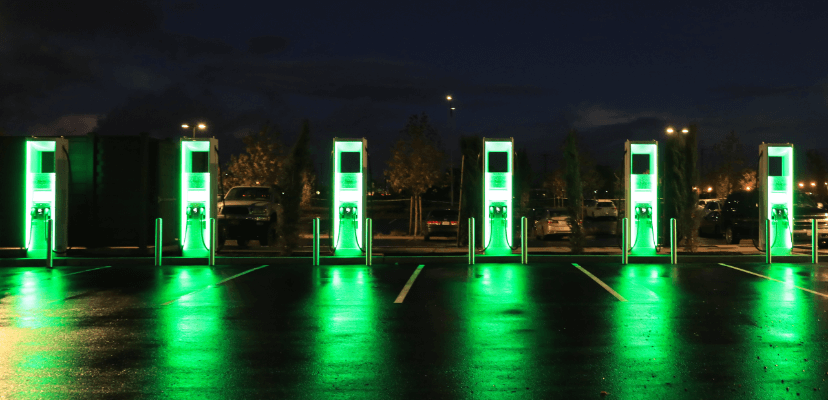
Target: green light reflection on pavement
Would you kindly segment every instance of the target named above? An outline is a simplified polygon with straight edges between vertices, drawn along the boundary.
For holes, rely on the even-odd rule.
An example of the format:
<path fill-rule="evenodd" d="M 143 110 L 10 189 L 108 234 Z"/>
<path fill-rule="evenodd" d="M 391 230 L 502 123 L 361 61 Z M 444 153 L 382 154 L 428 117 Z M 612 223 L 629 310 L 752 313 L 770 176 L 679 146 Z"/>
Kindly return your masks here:
<path fill-rule="evenodd" d="M 824 386 L 825 372 L 819 362 L 823 361 L 825 353 L 822 346 L 815 344 L 824 343 L 824 325 L 821 329 L 819 319 L 825 319 L 825 302 L 818 296 L 796 288 L 798 286 L 815 290 L 813 270 L 809 267 L 803 267 L 791 264 L 774 264 L 752 270 L 785 283 L 776 282 L 757 278 L 753 284 L 759 300 L 755 302 L 756 308 L 749 311 L 757 327 L 750 332 L 746 332 L 744 336 L 751 336 L 758 343 L 751 349 L 745 349 L 746 364 L 745 373 L 752 373 L 751 380 L 756 382 L 756 389 L 762 392 L 778 392 L 780 380 L 785 380 L 791 388 L 791 392 L 803 390 L 812 391 L 813 387 Z M 811 277 L 801 276 L 797 271 L 802 270 Z M 800 386 L 802 381 L 810 381 Z"/>
<path fill-rule="evenodd" d="M 26 395 L 35 393 L 42 398 L 65 398 L 67 393 L 79 391 L 66 384 L 74 382 L 79 374 L 76 363 L 75 350 L 80 344 L 73 343 L 76 335 L 71 334 L 68 320 L 72 317 L 71 310 L 63 309 L 61 300 L 67 297 L 66 284 L 62 272 L 55 269 L 33 268 L 15 275 L 7 282 L 10 286 L 0 302 L 0 397 L 4 394 Z"/>
<path fill-rule="evenodd" d="M 315 292 L 307 302 L 303 314 L 312 316 L 308 349 L 312 349 L 311 365 L 305 368 L 311 372 L 307 385 L 302 385 L 302 393 L 324 394 L 328 396 L 346 396 L 341 390 L 346 390 L 349 396 L 377 396 L 376 392 L 387 384 L 382 378 L 386 373 L 385 365 L 388 361 L 388 340 L 379 321 L 380 306 L 373 287 L 375 280 L 369 267 L 327 267 L 314 269 Z M 381 397 L 392 398 L 396 397 L 384 391 Z"/>
<path fill-rule="evenodd" d="M 530 294 L 530 272 L 528 267 L 516 264 L 482 264 L 473 267 L 473 276 L 479 277 L 468 284 L 467 301 L 463 302 L 465 308 L 459 312 L 464 336 L 459 340 L 465 354 L 457 368 L 464 371 L 460 383 L 463 388 L 474 392 L 474 398 L 497 398 L 506 395 L 526 394 L 526 387 L 537 389 L 537 374 L 548 372 L 539 364 L 538 355 L 534 349 L 538 349 L 538 332 L 542 331 L 540 313 Z"/>
<path fill-rule="evenodd" d="M 677 331 L 676 320 L 676 307 L 680 307 L 677 290 L 673 280 L 678 279 L 677 269 L 662 265 L 628 265 L 621 267 L 617 279 L 607 279 L 606 283 L 627 299 L 627 303 L 614 301 L 609 307 L 609 337 L 606 352 L 610 355 L 605 362 L 610 367 L 602 369 L 602 388 L 617 398 L 667 398 L 678 395 L 679 386 L 684 378 L 680 350 L 686 347 Z"/>
<path fill-rule="evenodd" d="M 166 271 L 160 270 L 164 285 L 159 298 L 167 300 L 178 299 L 170 304 L 161 306 L 159 312 L 157 335 L 159 345 L 155 373 L 157 385 L 148 389 L 156 394 L 162 392 L 165 398 L 192 399 L 196 396 L 217 396 L 232 387 L 233 365 L 228 354 L 233 345 L 229 342 L 228 325 L 223 318 L 226 306 L 222 287 L 213 286 L 222 279 L 211 268 L 184 267 Z"/>

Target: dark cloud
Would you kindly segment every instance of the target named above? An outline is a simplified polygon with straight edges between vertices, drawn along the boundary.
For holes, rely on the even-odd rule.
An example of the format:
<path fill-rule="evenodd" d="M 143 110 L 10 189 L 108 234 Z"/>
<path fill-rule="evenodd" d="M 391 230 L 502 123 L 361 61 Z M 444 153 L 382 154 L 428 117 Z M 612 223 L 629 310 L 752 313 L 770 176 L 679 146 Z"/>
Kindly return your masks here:
<path fill-rule="evenodd" d="M 49 92 L 73 83 L 94 81 L 93 60 L 85 56 L 43 43 L 32 41 L 20 41 L 0 51 L 0 64 L 2 68 L 0 75 L 0 123 L 12 129 L 33 117 L 31 107 L 33 99 L 45 97 Z"/>
<path fill-rule="evenodd" d="M 161 7 L 157 2 L 137 0 L 121 0 L 117 1 L 97 0 L 58 1 L 44 0 L 7 1 L 0 2 L 0 12 L 3 24 L 11 27 L 34 30 L 39 32 L 59 34 L 82 35 L 108 34 L 118 36 L 129 36 L 160 29 L 163 18 Z"/>
<path fill-rule="evenodd" d="M 266 54 L 271 54 L 280 52 L 287 48 L 288 42 L 286 38 L 275 36 L 262 36 L 258 37 L 255 37 L 248 40 L 248 52 L 259 55 Z"/>
<path fill-rule="evenodd" d="M 402 62 L 375 59 L 361 60 L 340 60 L 293 62 L 273 62 L 249 59 L 224 61 L 208 64 L 198 74 L 204 84 L 223 84 L 259 90 L 342 99 L 370 98 L 374 101 L 411 104 L 430 104 L 449 92 L 467 95 L 508 96 L 542 95 L 550 92 L 540 87 L 503 84 L 475 84 L 463 78 L 449 77 L 442 73 Z"/>
<path fill-rule="evenodd" d="M 800 86 L 769 86 L 747 85 L 729 85 L 712 88 L 711 91 L 720 95 L 726 99 L 739 99 L 757 97 L 770 97 L 787 95 L 792 94 L 806 94 L 811 88 Z"/>
<path fill-rule="evenodd" d="M 234 48 L 222 40 L 209 38 L 200 38 L 188 35 L 179 34 L 162 31 L 158 31 L 147 35 L 140 39 L 141 44 L 152 48 L 173 59 L 180 60 L 186 58 L 208 55 L 215 56 L 227 55 L 233 52 Z"/>

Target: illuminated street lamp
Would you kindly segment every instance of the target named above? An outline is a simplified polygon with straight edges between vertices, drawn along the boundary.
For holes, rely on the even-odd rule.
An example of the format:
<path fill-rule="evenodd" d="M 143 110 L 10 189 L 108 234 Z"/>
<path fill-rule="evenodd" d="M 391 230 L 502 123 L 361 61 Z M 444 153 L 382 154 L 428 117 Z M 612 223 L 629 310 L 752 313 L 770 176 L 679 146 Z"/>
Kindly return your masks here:
<path fill-rule="evenodd" d="M 708 187 L 707 190 L 707 192 L 712 192 L 713 188 L 712 187 Z"/>
<path fill-rule="evenodd" d="M 452 100 L 453 100 L 451 95 L 447 95 L 446 98 L 447 102 L 448 101 L 450 117 L 453 117 L 453 113 L 455 109 L 452 104 Z"/>
<path fill-rule="evenodd" d="M 801 182 L 798 184 L 800 188 L 803 188 L 804 187 L 804 183 Z"/>
<path fill-rule="evenodd" d="M 197 129 L 205 130 L 206 129 L 206 125 L 202 123 L 198 123 L 200 124 L 194 125 L 192 126 L 193 132 L 193 138 L 195 138 L 196 129 L 199 128 Z M 186 123 L 181 125 L 182 128 L 186 129 L 190 128 L 190 125 Z"/>
<path fill-rule="evenodd" d="M 674 132 L 675 134 L 675 129 L 672 127 L 668 127 L 666 128 L 666 132 L 668 135 L 672 135 Z M 685 134 L 689 133 L 689 129 L 687 128 L 682 128 L 681 131 L 681 133 Z"/>
<path fill-rule="evenodd" d="M 811 182 L 811 187 L 815 187 L 816 186 L 816 182 Z"/>

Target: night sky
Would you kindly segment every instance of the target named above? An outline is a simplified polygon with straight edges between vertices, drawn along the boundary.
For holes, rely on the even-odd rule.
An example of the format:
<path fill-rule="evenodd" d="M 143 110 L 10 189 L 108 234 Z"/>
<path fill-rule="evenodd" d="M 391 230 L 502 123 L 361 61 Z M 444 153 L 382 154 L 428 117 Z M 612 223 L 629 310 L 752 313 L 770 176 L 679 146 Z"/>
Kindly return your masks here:
<path fill-rule="evenodd" d="M 760 142 L 793 142 L 799 151 L 812 148 L 828 150 L 828 6 L 782 2 L 664 2 L 623 5 L 618 2 L 575 2 L 530 4 L 507 2 L 363 2 L 357 7 L 348 2 L 145 1 L 131 0 L 111 1 L 0 1 L 0 129 L 11 135 L 73 135 L 95 131 L 103 135 L 132 135 L 145 131 L 156 137 L 182 136 L 181 122 L 204 121 L 210 126 L 208 135 L 220 138 L 223 158 L 242 149 L 240 138 L 268 119 L 282 127 L 287 145 L 293 144 L 302 117 L 310 118 L 318 159 L 329 153 L 331 137 L 367 137 L 373 161 L 381 168 L 409 115 L 426 111 L 441 134 L 447 152 L 457 155 L 457 138 L 462 134 L 515 138 L 517 148 L 528 148 L 536 170 L 542 169 L 541 153 L 550 153 L 553 168 L 560 156 L 560 144 L 568 127 L 577 127 L 599 163 L 620 164 L 624 139 L 662 139 L 665 126 L 698 123 L 702 147 L 713 145 L 723 134 L 735 129 L 752 155 Z M 455 125 L 448 123 L 446 94 L 455 97 Z"/>

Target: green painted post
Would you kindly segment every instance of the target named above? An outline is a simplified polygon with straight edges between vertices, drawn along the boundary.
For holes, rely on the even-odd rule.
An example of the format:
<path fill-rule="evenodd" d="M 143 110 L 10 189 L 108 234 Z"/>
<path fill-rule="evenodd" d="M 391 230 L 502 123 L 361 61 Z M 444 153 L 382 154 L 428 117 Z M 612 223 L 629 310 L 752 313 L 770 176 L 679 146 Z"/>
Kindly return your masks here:
<path fill-rule="evenodd" d="M 671 218 L 670 223 L 670 238 L 671 264 L 677 264 L 677 222 L 675 218 Z"/>
<path fill-rule="evenodd" d="M 770 237 L 771 220 L 766 218 L 765 223 L 765 233 L 764 237 L 765 241 L 765 259 L 767 264 L 772 264 L 772 255 Z"/>
<path fill-rule="evenodd" d="M 628 264 L 628 253 L 627 255 L 628 247 L 628 242 L 627 244 L 628 237 L 627 232 L 628 234 L 628 218 L 622 218 L 622 264 L 624 265 Z"/>
<path fill-rule="evenodd" d="M 215 256 L 217 237 L 216 232 L 217 234 L 217 228 L 216 230 L 217 224 L 215 218 L 210 218 L 209 223 L 210 221 L 209 240 L 210 246 L 208 259 L 208 263 L 210 267 L 215 266 Z"/>
<path fill-rule="evenodd" d="M 319 257 L 318 248 L 318 243 L 319 239 L 318 234 L 318 230 L 319 218 L 317 217 L 312 220 L 312 266 L 318 266 L 319 262 L 318 257 Z"/>
<path fill-rule="evenodd" d="M 372 266 L 372 218 L 366 218 L 365 236 L 364 240 L 365 246 L 365 257 L 366 266 Z"/>
<path fill-rule="evenodd" d="M 51 218 L 47 220 L 46 233 L 46 238 L 45 236 L 46 244 L 46 259 L 48 268 L 53 268 L 52 243 L 53 220 Z"/>
<path fill-rule="evenodd" d="M 468 243 L 469 247 L 468 252 L 468 261 L 469 265 L 475 265 L 475 220 L 472 216 L 469 220 L 469 224 Z"/>
<path fill-rule="evenodd" d="M 528 234 L 527 219 L 525 216 L 521 218 L 521 260 L 522 264 L 527 265 L 528 263 Z"/>
<path fill-rule="evenodd" d="M 817 265 L 818 261 L 818 237 L 817 220 L 812 218 L 811 223 L 811 234 L 812 256 L 812 263 Z"/>
<path fill-rule="evenodd" d="M 155 266 L 162 266 L 163 239 L 162 237 L 163 227 L 163 223 L 162 218 L 157 218 L 155 228 Z"/>

